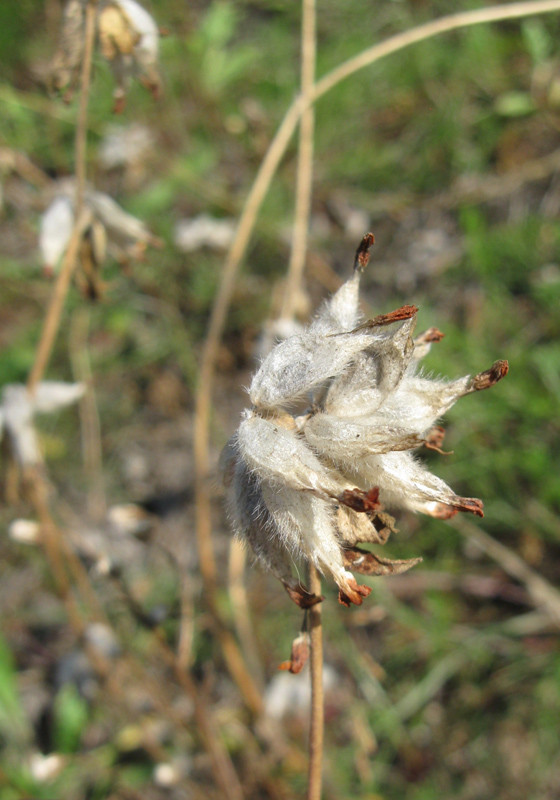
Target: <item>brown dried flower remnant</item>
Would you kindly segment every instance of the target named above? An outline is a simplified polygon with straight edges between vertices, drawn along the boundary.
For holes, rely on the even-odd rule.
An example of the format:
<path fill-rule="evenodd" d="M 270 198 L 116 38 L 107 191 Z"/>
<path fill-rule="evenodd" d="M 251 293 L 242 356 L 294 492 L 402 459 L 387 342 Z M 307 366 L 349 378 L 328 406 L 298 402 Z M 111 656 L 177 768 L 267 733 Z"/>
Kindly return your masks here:
<path fill-rule="evenodd" d="M 434 424 L 461 396 L 495 385 L 507 372 L 507 361 L 498 361 L 487 371 L 448 382 L 424 377 L 417 364 L 443 336 L 435 327 L 413 339 L 417 310 L 412 304 L 361 323 L 358 302 L 360 276 L 367 263 L 373 235 L 368 234 L 357 249 L 353 275 L 324 306 L 305 331 L 278 344 L 262 363 L 249 388 L 252 407 L 244 412 L 238 431 L 226 445 L 221 461 L 234 531 L 252 547 L 258 560 L 283 583 L 294 602 L 305 608 L 322 599 L 310 595 L 291 571 L 294 559 L 307 560 L 338 584 L 340 603 L 360 605 L 371 589 L 357 583 L 351 571 L 369 575 L 388 575 L 406 571 L 420 560 L 392 561 L 355 546 L 361 543 L 384 544 L 394 529 L 394 520 L 381 507 L 406 509 L 445 519 L 462 510 L 482 516 L 482 503 L 479 499 L 459 497 L 415 458 L 412 451 L 425 443 L 439 449 L 444 433 Z M 309 401 L 305 413 L 293 413 L 296 402 Z"/>
<path fill-rule="evenodd" d="M 111 66 L 117 86 L 114 92 L 114 110 L 119 113 L 124 107 L 125 95 L 132 79 L 136 76 L 158 99 L 161 89 L 161 82 L 158 65 L 159 45 L 159 30 L 153 18 L 136 0 L 102 0 L 98 3 L 96 30 L 101 53 Z M 88 0 L 68 0 L 64 10 L 58 49 L 53 59 L 51 70 L 51 81 L 54 91 L 65 91 L 65 99 L 70 98 L 77 83 L 84 52 L 85 32 L 85 11 Z"/>
<path fill-rule="evenodd" d="M 292 643 L 290 660 L 281 663 L 278 668 L 284 671 L 288 671 L 293 674 L 297 674 L 301 672 L 308 660 L 310 652 L 310 640 L 309 633 L 304 631 L 300 633 Z"/>

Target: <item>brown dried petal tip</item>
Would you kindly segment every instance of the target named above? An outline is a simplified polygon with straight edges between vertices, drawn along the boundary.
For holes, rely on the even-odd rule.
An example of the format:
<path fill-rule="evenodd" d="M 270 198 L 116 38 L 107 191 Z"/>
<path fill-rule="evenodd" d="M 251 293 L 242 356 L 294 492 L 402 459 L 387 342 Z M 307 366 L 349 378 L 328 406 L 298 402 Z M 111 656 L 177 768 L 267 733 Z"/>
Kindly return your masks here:
<path fill-rule="evenodd" d="M 377 511 L 380 507 L 379 498 L 379 488 L 374 487 L 367 492 L 356 488 L 351 490 L 346 490 L 337 496 L 338 501 L 342 504 L 358 512 L 368 513 Z"/>
<path fill-rule="evenodd" d="M 361 548 L 354 547 L 343 550 L 343 554 L 344 566 L 348 569 L 358 572 L 361 574 L 373 576 L 385 576 L 399 574 L 407 571 L 422 561 L 422 558 L 416 558 L 400 560 L 394 560 L 381 557 Z"/>
<path fill-rule="evenodd" d="M 429 432 L 424 442 L 424 444 L 427 448 L 435 451 L 443 455 L 449 455 L 453 454 L 453 451 L 444 451 L 440 448 L 443 443 L 445 432 L 444 428 L 440 426 L 434 426 Z"/>
<path fill-rule="evenodd" d="M 307 609 L 323 601 L 325 597 L 309 593 L 307 589 L 302 584 L 290 584 L 284 583 L 284 586 L 291 599 L 302 609 Z"/>
<path fill-rule="evenodd" d="M 445 334 L 440 331 L 435 327 L 431 327 L 418 336 L 415 340 L 415 344 L 419 345 L 423 344 L 427 344 L 438 343 L 444 338 Z"/>
<path fill-rule="evenodd" d="M 406 305 L 386 314 L 379 315 L 371 320 L 369 320 L 360 328 L 370 328 L 388 325 L 394 322 L 406 320 L 411 318 L 418 312 L 418 308 L 413 305 Z"/>
<path fill-rule="evenodd" d="M 371 587 L 364 585 L 358 585 L 356 581 L 353 578 L 347 582 L 346 591 L 339 587 L 339 594 L 338 599 L 341 604 L 349 608 L 351 604 L 361 605 L 365 597 L 368 597 L 371 592 Z"/>
<path fill-rule="evenodd" d="M 476 498 L 457 498 L 456 502 L 453 505 L 460 511 L 468 512 L 480 517 L 484 517 L 483 508 L 483 504 L 481 500 Z"/>
<path fill-rule="evenodd" d="M 308 660 L 310 651 L 309 640 L 309 634 L 305 633 L 301 633 L 292 643 L 290 660 L 283 662 L 279 665 L 278 669 L 291 672 L 292 674 L 296 674 L 300 673 Z"/>
<path fill-rule="evenodd" d="M 366 233 L 356 251 L 354 266 L 354 270 L 357 271 L 363 272 L 369 261 L 370 256 L 369 251 L 371 247 L 375 242 L 375 238 L 373 233 Z"/>
<path fill-rule="evenodd" d="M 507 375 L 509 368 L 508 362 L 505 360 L 499 360 L 494 363 L 491 368 L 474 376 L 469 387 L 470 391 L 477 391 L 486 389 L 491 387 Z"/>

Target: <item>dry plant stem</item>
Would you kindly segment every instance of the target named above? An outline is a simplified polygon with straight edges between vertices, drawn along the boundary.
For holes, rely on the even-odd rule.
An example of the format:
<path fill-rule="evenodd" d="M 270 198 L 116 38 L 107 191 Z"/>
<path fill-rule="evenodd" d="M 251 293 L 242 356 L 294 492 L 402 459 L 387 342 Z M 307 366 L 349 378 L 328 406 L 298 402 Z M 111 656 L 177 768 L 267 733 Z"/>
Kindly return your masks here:
<path fill-rule="evenodd" d="M 90 519 L 98 523 L 104 520 L 106 513 L 106 502 L 102 462 L 101 430 L 89 357 L 88 344 L 88 336 L 91 314 L 89 306 L 82 306 L 76 310 L 72 317 L 70 327 L 70 356 L 74 378 L 78 382 L 85 384 L 86 390 L 79 402 L 79 409 L 81 426 L 82 452 L 88 485 L 87 504 L 87 512 Z"/>
<path fill-rule="evenodd" d="M 63 308 L 77 260 L 80 243 L 85 229 L 89 223 L 90 217 L 83 207 L 85 188 L 87 136 L 87 112 L 91 75 L 93 51 L 95 39 L 95 19 L 97 8 L 97 0 L 89 0 L 86 10 L 85 44 L 80 85 L 80 100 L 75 141 L 75 165 L 76 185 L 75 208 L 75 225 L 62 266 L 52 293 L 34 363 L 28 381 L 28 390 L 32 395 L 45 373 L 59 327 Z"/>
<path fill-rule="evenodd" d="M 218 350 L 239 267 L 247 248 L 259 210 L 296 127 L 304 111 L 338 83 L 359 70 L 401 49 L 444 32 L 489 22 L 523 17 L 560 10 L 560 0 L 534 0 L 530 2 L 515 3 L 451 15 L 390 38 L 386 41 L 367 49 L 329 73 L 320 80 L 309 94 L 298 96 L 289 108 L 266 153 L 245 203 L 233 241 L 225 261 L 220 284 L 213 307 L 206 340 L 201 355 L 201 365 L 195 403 L 194 454 L 195 466 L 196 532 L 201 572 L 208 600 L 214 596 L 217 572 L 211 536 L 211 494 L 209 474 L 209 424 L 214 372 Z M 246 680 L 250 679 L 237 647 L 236 662 Z M 228 641 L 231 652 L 235 653 L 236 644 L 230 634 Z"/>
<path fill-rule="evenodd" d="M 519 556 L 510 549 L 496 540 L 477 526 L 467 520 L 461 519 L 449 521 L 470 541 L 474 541 L 479 547 L 499 564 L 505 572 L 519 581 L 525 586 L 535 605 L 541 607 L 556 624 L 560 626 L 560 592 L 544 578 L 527 565 Z"/>
<path fill-rule="evenodd" d="M 59 273 L 51 296 L 40 339 L 35 356 L 35 361 L 29 377 L 27 387 L 32 395 L 45 373 L 59 327 L 64 304 L 68 291 L 72 275 L 76 266 L 79 248 L 83 233 L 90 221 L 90 212 L 84 209 L 76 223 Z"/>
<path fill-rule="evenodd" d="M 264 686 L 264 676 L 256 639 L 254 633 L 255 628 L 251 615 L 244 577 L 247 558 L 247 551 L 237 537 L 233 537 L 230 544 L 229 553 L 228 588 L 235 629 L 240 642 L 245 660 L 250 669 L 256 683 L 261 691 Z"/>
<path fill-rule="evenodd" d="M 83 206 L 85 189 L 87 160 L 87 115 L 91 77 L 93 54 L 95 39 L 95 24 L 98 4 L 97 0 L 89 0 L 86 9 L 84 54 L 81 74 L 79 107 L 75 143 L 75 168 L 76 186 L 75 207 L 76 219 L 80 214 Z"/>
<path fill-rule="evenodd" d="M 323 750 L 324 734 L 324 703 L 323 680 L 322 604 L 318 603 L 308 610 L 311 645 L 310 665 L 312 698 L 309 743 L 309 759 L 307 800 L 321 800 Z M 310 563 L 308 584 L 310 593 L 321 595 L 321 583 L 320 576 L 316 568 Z"/>
<path fill-rule="evenodd" d="M 41 541 L 52 571 L 58 593 L 63 601 L 71 624 L 74 630 L 80 634 L 83 630 L 83 622 L 73 595 L 60 544 L 60 534 L 51 516 L 48 503 L 48 490 L 39 467 L 29 467 L 24 477 L 29 490 L 30 498 L 39 519 L 41 534 Z"/>
<path fill-rule="evenodd" d="M 183 573 L 180 577 L 181 583 L 180 627 L 179 629 L 177 649 L 177 662 L 180 668 L 184 670 L 188 669 L 192 662 L 192 648 L 195 628 L 194 619 L 194 609 L 193 598 L 189 580 L 188 580 Z"/>
<path fill-rule="evenodd" d="M 295 216 L 291 252 L 281 313 L 282 319 L 291 319 L 296 309 L 306 258 L 308 233 L 312 191 L 314 130 L 314 109 L 311 104 L 301 115 L 295 203 Z M 301 87 L 301 94 L 305 95 L 311 92 L 314 83 L 316 54 L 316 9 L 315 0 L 303 0 L 302 5 Z"/>

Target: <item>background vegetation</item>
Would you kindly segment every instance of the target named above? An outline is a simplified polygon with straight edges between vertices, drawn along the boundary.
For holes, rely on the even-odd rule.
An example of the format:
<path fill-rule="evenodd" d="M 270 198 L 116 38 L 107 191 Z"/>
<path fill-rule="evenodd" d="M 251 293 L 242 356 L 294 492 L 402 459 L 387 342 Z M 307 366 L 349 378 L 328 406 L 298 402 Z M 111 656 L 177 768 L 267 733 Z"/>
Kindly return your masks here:
<path fill-rule="evenodd" d="M 364 300 L 377 314 L 411 301 L 420 307 L 420 329 L 435 325 L 447 335 L 429 354 L 428 368 L 449 378 L 486 369 L 496 358 L 508 358 L 511 374 L 491 392 L 464 399 L 446 418 L 446 446 L 454 455 L 425 454 L 436 472 L 460 494 L 484 499 L 485 520 L 452 524 L 403 514 L 388 549 L 396 557 L 424 556 L 421 567 L 402 577 L 372 581 L 373 594 L 360 610 L 337 607 L 334 589 L 327 587 L 324 618 L 329 681 L 324 798 L 552 800 L 560 795 L 560 674 L 558 622 L 560 467 L 560 178 L 560 15 L 553 15 L 453 32 L 397 54 L 341 83 L 317 104 L 311 241 L 302 318 L 346 275 L 362 233 L 373 229 L 377 241 L 365 279 Z M 32 513 L 24 497 L 2 508 L 0 551 L 0 798 L 178 798 L 219 797 L 192 701 L 164 656 L 179 646 L 220 739 L 230 754 L 247 798 L 298 798 L 305 784 L 306 714 L 297 694 L 283 719 L 254 722 L 243 705 L 210 627 L 201 587 L 193 529 L 192 402 L 200 350 L 223 262 L 223 252 L 207 247 L 185 254 L 173 242 L 176 223 L 204 212 L 216 218 L 237 218 L 268 144 L 299 85 L 299 8 L 282 0 L 189 3 L 151 0 L 146 6 L 169 35 L 160 43 L 164 93 L 157 105 L 139 85 L 132 86 L 124 113 L 112 116 L 112 79 L 106 64 L 96 57 L 89 120 L 88 178 L 147 224 L 166 244 L 124 270 L 113 260 L 105 270 L 105 298 L 90 305 L 89 355 L 101 421 L 104 483 L 109 504 L 134 502 L 146 510 L 150 534 L 116 536 L 106 524 L 94 524 L 86 515 L 88 484 L 81 462 L 80 423 L 75 410 L 38 421 L 58 520 L 83 562 L 96 600 L 79 599 L 89 638 L 73 630 L 43 552 L 3 535 L 12 520 Z M 0 4 L 0 143 L 23 154 L 54 179 L 72 174 L 76 105 L 49 97 L 44 80 L 57 37 L 61 5 L 55 0 L 23 0 Z M 227 321 L 212 419 L 213 459 L 236 426 L 262 325 L 275 311 L 289 253 L 296 166 L 295 139 L 263 207 Z M 0 385 L 27 381 L 52 285 L 43 275 L 36 242 L 47 193 L 0 162 L 2 185 L 0 293 Z M 449 11 L 448 2 L 321 0 L 318 9 L 318 76 L 378 40 Z M 251 639 L 243 645 L 254 679 L 266 698 L 300 624 L 299 613 L 271 577 L 246 571 Z M 109 129 L 145 125 L 153 142 L 133 165 L 103 166 L 100 154 Z M 88 300 L 74 287 L 47 377 L 71 381 L 75 322 Z M 238 583 L 228 580 L 229 536 L 217 490 L 214 514 L 222 612 L 238 622 Z M 112 625 L 112 646 L 98 644 L 90 625 L 103 619 Z M 64 757 L 47 780 L 38 768 L 54 752 Z M 492 551 L 492 540 L 475 538 L 482 528 L 507 549 Z M 543 586 L 515 560 L 512 553 L 547 580 Z M 100 671 L 92 647 L 110 667 Z"/>

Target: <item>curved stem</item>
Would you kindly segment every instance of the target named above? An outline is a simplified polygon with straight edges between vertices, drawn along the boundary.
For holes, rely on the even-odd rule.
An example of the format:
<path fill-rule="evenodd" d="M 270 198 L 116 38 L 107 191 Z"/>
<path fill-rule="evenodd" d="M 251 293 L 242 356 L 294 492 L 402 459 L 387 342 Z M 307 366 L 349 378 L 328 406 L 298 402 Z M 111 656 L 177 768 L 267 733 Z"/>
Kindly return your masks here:
<path fill-rule="evenodd" d="M 424 24 L 390 38 L 361 52 L 330 72 L 317 82 L 309 101 L 314 102 L 325 94 L 336 85 L 359 70 L 376 62 L 382 58 L 418 42 L 426 40 L 442 33 L 474 25 L 547 13 L 560 10 L 560 0 L 531 0 L 527 2 L 521 2 L 456 13 Z"/>
<path fill-rule="evenodd" d="M 311 646 L 310 664 L 312 697 L 309 742 L 309 759 L 307 800 L 321 800 L 324 729 L 323 655 L 322 630 L 322 604 L 318 603 L 309 609 L 309 622 Z M 309 590 L 311 594 L 321 595 L 321 583 L 320 576 L 315 566 L 309 564 Z"/>

